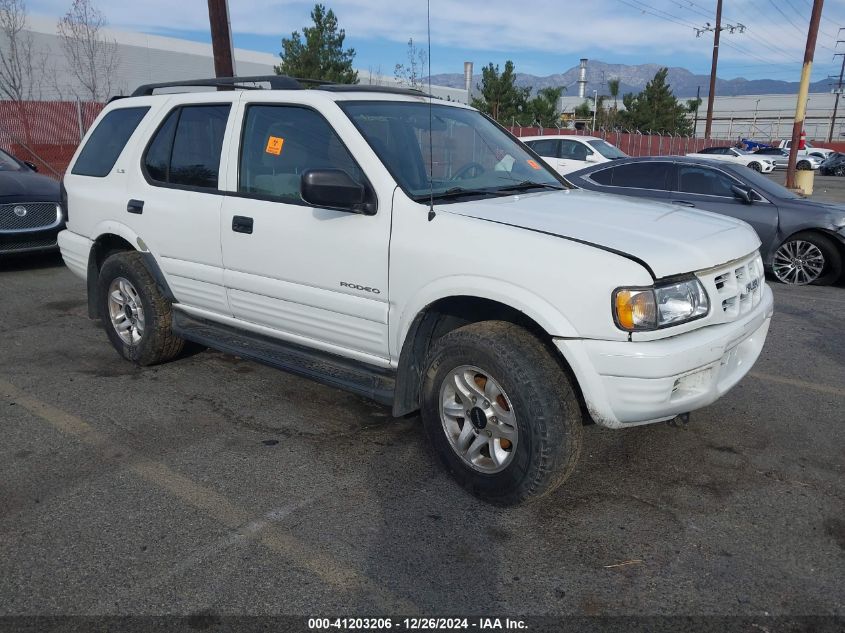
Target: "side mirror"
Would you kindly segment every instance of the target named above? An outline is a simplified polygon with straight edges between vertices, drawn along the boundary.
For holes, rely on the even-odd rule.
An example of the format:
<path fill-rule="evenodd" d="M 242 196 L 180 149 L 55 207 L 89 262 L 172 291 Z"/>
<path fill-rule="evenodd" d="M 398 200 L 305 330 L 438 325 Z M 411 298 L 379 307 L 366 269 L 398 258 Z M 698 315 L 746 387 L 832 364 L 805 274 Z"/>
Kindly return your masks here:
<path fill-rule="evenodd" d="M 304 172 L 301 177 L 300 192 L 303 200 L 316 206 L 326 207 L 370 215 L 376 213 L 373 205 L 365 204 L 366 192 L 364 186 L 353 179 L 347 172 L 337 169 L 312 169 Z"/>
<path fill-rule="evenodd" d="M 598 163 L 599 161 L 595 154 L 588 154 L 586 157 L 586 162 L 593 163 Z"/>
<path fill-rule="evenodd" d="M 744 187 L 737 185 L 732 185 L 731 189 L 735 197 L 740 200 L 745 204 L 751 204 L 754 202 L 753 193 L 753 189 L 749 187 Z"/>
<path fill-rule="evenodd" d="M 33 170 L 33 171 L 38 172 L 38 168 L 36 164 L 30 161 L 23 161 L 26 166 Z"/>

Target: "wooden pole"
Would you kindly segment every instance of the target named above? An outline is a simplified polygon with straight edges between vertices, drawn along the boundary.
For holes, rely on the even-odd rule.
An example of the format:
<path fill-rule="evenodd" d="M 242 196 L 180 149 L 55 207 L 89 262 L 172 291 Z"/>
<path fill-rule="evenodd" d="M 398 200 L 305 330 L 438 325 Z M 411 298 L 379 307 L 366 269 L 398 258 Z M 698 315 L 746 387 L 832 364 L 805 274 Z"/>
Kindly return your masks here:
<path fill-rule="evenodd" d="M 709 139 L 711 135 L 713 112 L 716 84 L 716 79 L 721 28 L 722 0 L 717 0 L 716 20 L 714 32 L 714 42 L 712 58 L 710 82 L 706 123 L 705 132 L 705 139 Z"/>
<path fill-rule="evenodd" d="M 235 77 L 235 72 L 232 37 L 227 0 L 208 0 L 208 6 L 214 62 L 215 77 Z"/>
<path fill-rule="evenodd" d="M 795 119 L 793 127 L 791 147 L 788 164 L 786 183 L 787 188 L 795 188 L 795 175 L 800 139 L 803 128 L 806 112 L 806 108 L 814 54 L 824 0 L 814 0 L 809 27 L 807 39 L 797 102 Z"/>

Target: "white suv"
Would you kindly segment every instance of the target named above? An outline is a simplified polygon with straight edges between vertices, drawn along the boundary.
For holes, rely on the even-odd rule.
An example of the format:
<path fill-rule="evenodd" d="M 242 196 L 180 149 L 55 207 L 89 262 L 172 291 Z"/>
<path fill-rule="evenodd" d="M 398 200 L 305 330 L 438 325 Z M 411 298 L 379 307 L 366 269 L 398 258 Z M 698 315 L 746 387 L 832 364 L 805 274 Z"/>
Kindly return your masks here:
<path fill-rule="evenodd" d="M 430 99 L 416 92 L 359 86 L 323 86 L 305 91 L 289 78 L 264 79 L 272 89 L 156 95 L 152 85 L 106 107 L 78 150 L 64 179 L 70 219 L 58 242 L 68 267 L 88 282 L 89 316 L 100 318 L 113 345 L 126 359 L 145 366 L 178 356 L 184 341 L 193 341 L 304 375 L 391 405 L 395 417 L 421 410 L 423 425 L 437 452 L 460 482 L 479 496 L 500 504 L 515 503 L 551 490 L 570 475 L 578 456 L 585 422 L 620 428 L 671 419 L 712 403 L 745 376 L 761 352 L 772 314 L 772 293 L 765 283 L 756 234 L 747 224 L 724 216 L 571 189 L 522 144 L 473 108 Z M 207 79 L 203 85 L 237 82 Z"/>

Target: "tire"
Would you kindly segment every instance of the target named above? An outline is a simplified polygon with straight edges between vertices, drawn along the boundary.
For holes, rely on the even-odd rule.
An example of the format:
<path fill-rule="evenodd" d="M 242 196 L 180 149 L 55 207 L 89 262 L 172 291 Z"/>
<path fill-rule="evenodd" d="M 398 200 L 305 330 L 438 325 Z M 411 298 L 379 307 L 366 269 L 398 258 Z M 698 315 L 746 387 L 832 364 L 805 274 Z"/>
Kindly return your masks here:
<path fill-rule="evenodd" d="M 561 485 L 573 471 L 582 446 L 582 418 L 578 400 L 566 374 L 558 362 L 538 339 L 520 326 L 500 321 L 488 321 L 468 325 L 452 331 L 436 341 L 427 355 L 422 387 L 422 418 L 425 430 L 434 450 L 458 482 L 475 495 L 496 505 L 512 505 L 541 497 Z M 458 445 L 467 446 L 466 455 L 472 455 L 477 442 L 481 443 L 476 465 L 459 453 Z M 455 376 L 465 377 L 463 397 L 457 393 Z M 492 457 L 492 450 L 496 453 L 499 464 Z M 479 399 L 472 403 L 472 393 Z M 461 440 L 466 432 L 468 440 Z"/>
<path fill-rule="evenodd" d="M 756 162 L 752 162 L 748 164 L 748 167 L 755 171 L 760 172 L 762 172 L 762 167 L 760 163 Z"/>
<path fill-rule="evenodd" d="M 98 281 L 100 318 L 112 344 L 121 356 L 141 366 L 147 366 L 169 361 L 183 350 L 184 342 L 172 333 L 172 310 L 170 302 L 162 296 L 155 281 L 144 264 L 140 253 L 126 251 L 109 256 L 102 265 Z M 117 330 L 121 327 L 122 333 Z"/>
<path fill-rule="evenodd" d="M 773 259 L 773 271 L 778 280 L 789 285 L 830 285 L 838 280 L 842 272 L 842 260 L 841 255 L 835 244 L 827 237 L 818 233 L 804 232 L 792 236 L 779 247 Z M 800 261 L 796 266 L 795 260 Z"/>
<path fill-rule="evenodd" d="M 843 165 L 838 165 L 840 166 L 836 166 L 832 171 L 832 175 L 840 177 L 845 176 L 845 166 Z"/>
<path fill-rule="evenodd" d="M 811 166 L 809 162 L 805 160 L 804 160 L 797 162 L 796 168 L 800 170 L 810 170 Z"/>

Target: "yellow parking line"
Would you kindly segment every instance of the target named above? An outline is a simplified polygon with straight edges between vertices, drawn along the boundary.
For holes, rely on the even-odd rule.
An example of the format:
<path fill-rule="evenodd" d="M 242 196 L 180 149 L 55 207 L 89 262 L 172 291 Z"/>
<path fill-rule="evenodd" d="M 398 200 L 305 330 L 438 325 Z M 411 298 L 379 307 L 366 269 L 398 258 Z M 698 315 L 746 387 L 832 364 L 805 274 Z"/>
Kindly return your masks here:
<path fill-rule="evenodd" d="M 755 378 L 766 381 L 819 392 L 841 397 L 845 397 L 845 389 L 824 385 L 816 384 L 800 380 L 778 376 L 756 372 L 751 372 L 749 375 Z"/>
<path fill-rule="evenodd" d="M 342 564 L 317 545 L 310 545 L 279 529 L 269 521 L 255 522 L 255 514 L 244 508 L 238 506 L 222 495 L 197 483 L 160 462 L 137 456 L 127 447 L 119 445 L 81 419 L 25 393 L 10 383 L 0 379 L 0 398 L 14 402 L 61 432 L 78 438 L 81 442 L 97 448 L 108 454 L 120 453 L 135 457 L 130 460 L 129 470 L 140 477 L 230 528 L 259 541 L 267 547 L 288 559 L 296 565 L 313 573 L 324 581 L 342 590 L 359 590 L 379 599 L 386 611 L 405 614 L 415 614 L 420 610 L 410 601 L 393 593 L 357 571 Z M 251 522 L 258 527 L 244 530 Z"/>

